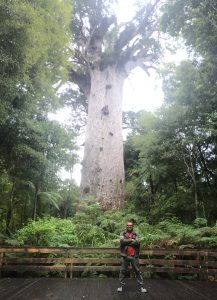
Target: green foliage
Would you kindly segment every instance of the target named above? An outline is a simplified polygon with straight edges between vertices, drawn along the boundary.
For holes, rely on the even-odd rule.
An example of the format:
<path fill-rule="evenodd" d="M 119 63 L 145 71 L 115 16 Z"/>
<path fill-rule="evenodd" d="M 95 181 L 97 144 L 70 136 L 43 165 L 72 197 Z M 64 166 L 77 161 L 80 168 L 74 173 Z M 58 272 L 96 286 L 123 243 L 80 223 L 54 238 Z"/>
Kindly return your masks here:
<path fill-rule="evenodd" d="M 196 228 L 200 228 L 208 226 L 207 225 L 207 220 L 204 218 L 197 218 L 193 221 L 195 222 L 193 223 Z"/>
<path fill-rule="evenodd" d="M 73 183 L 62 183 L 61 187 L 54 192 L 49 191 L 45 192 L 37 191 L 35 186 L 32 182 L 25 180 L 17 180 L 13 183 L 10 178 L 10 177 L 3 173 L 0 177 L 0 194 L 1 198 L 0 205 L 0 214 L 2 222 L 1 221 L 0 231 L 4 236 L 5 233 L 11 234 L 25 225 L 28 221 L 28 219 L 32 217 L 34 209 L 35 201 L 37 201 L 36 206 L 36 217 L 41 217 L 58 216 L 62 218 L 72 216 L 75 212 L 75 207 L 76 207 L 79 195 L 78 187 Z"/>
<path fill-rule="evenodd" d="M 191 225 L 187 225 L 182 223 L 175 218 L 171 219 L 173 220 L 166 220 L 161 222 L 157 225 L 163 232 L 167 232 L 169 234 L 168 245 L 173 246 L 183 245 L 190 244 L 194 244 L 196 243 L 196 239 L 199 232 L 192 227 Z"/>
<path fill-rule="evenodd" d="M 216 249 L 217 245 L 217 237 L 215 236 L 213 237 L 200 237 L 202 238 L 198 239 L 197 244 L 199 248 Z"/>
<path fill-rule="evenodd" d="M 26 120 L 27 112 L 34 113 L 28 118 L 35 120 L 38 109 L 42 109 L 44 115 L 50 109 L 57 104 L 57 99 L 53 85 L 59 81 L 65 81 L 67 69 L 68 59 L 67 48 L 70 41 L 69 30 L 69 26 L 72 12 L 70 0 L 58 1 L 54 1 L 50 0 L 46 1 L 32 1 L 18 0 L 10 1 L 2 0 L 0 4 L 0 37 L 1 39 L 0 52 L 0 128 L 2 132 L 1 139 L 8 144 L 8 139 L 12 142 L 12 129 L 16 128 L 18 118 Z"/>
<path fill-rule="evenodd" d="M 204 226 L 216 223 L 216 171 L 217 167 L 216 144 L 216 114 L 217 108 L 216 104 L 217 78 L 216 67 L 216 43 L 217 39 L 216 22 L 216 1 L 188 0 L 190 1 L 174 0 L 165 2 L 161 24 L 164 31 L 177 38 L 181 36 L 191 54 L 192 61 L 183 61 L 177 66 L 169 63 L 162 72 L 165 103 L 155 114 L 140 112 L 132 117 L 133 130 L 125 144 L 125 160 L 127 184 L 126 189 L 126 198 L 129 203 L 134 203 L 137 208 L 145 209 L 147 218 L 153 223 L 158 223 L 160 219 L 171 216 L 176 216 L 185 223 L 191 223 L 196 219 L 196 227 Z"/>
<path fill-rule="evenodd" d="M 69 55 L 68 48 L 71 41 L 70 30 L 70 25 L 72 14 L 72 4 L 70 0 L 57 1 L 49 0 L 45 1 L 41 0 L 35 1 L 18 0 L 10 1 L 3 0 L 0 4 L 0 135 L 0 166 L 1 170 L 0 181 L 1 188 L 0 193 L 1 200 L 0 205 L 1 224 L 0 231 L 9 235 L 25 224 L 29 218 L 48 215 L 58 215 L 61 202 L 59 191 L 60 181 L 56 172 L 61 168 L 71 169 L 76 161 L 75 148 L 75 134 L 72 128 L 62 127 L 56 122 L 50 121 L 47 116 L 48 112 L 58 107 L 57 84 L 59 86 L 67 81 L 68 73 Z"/>
<path fill-rule="evenodd" d="M 37 221 L 31 221 L 24 227 L 17 232 L 15 238 L 21 245 L 40 246 L 63 246 L 61 247 L 70 246 L 77 246 L 78 242 L 78 238 L 76 232 L 75 227 L 71 221 L 72 220 L 65 220 L 54 218 L 50 218 L 48 219 L 41 219 Z"/>
<path fill-rule="evenodd" d="M 12 46 L 12 44 L 17 45 L 17 51 L 10 48 L 13 52 L 6 52 L 5 59 L 5 63 L 9 61 L 10 54 L 13 54 L 16 58 L 16 62 L 23 65 L 24 70 L 42 59 L 41 64 L 47 59 L 49 59 L 50 67 L 61 65 L 64 58 L 62 54 L 62 51 L 68 41 L 69 25 L 72 11 L 69 5 L 70 2 L 66 0 L 60 2 L 56 2 L 49 0 L 46 1 L 40 0 L 34 2 L 30 1 L 17 0 L 10 2 L 3 0 L 1 3 L 1 27 L 2 37 L 10 36 L 11 40 L 7 42 L 5 38 L 1 45 L 3 49 L 8 50 L 4 45 Z M 58 62 L 54 60 L 56 54 L 62 60 Z M 50 14 L 46 14 L 49 10 Z M 56 52 L 55 55 L 51 52 Z"/>
<path fill-rule="evenodd" d="M 216 11 L 216 1 L 211 0 L 207 1 L 198 0 L 198 1 L 191 0 L 187 1 L 174 0 L 166 3 L 164 9 L 164 14 L 162 18 L 162 25 L 165 31 L 175 37 L 181 36 L 185 42 L 193 58 L 192 62 L 183 62 L 176 68 L 172 67 L 170 71 L 168 72 L 164 81 L 166 100 L 174 110 L 181 107 L 183 111 L 183 127 L 180 140 L 184 139 L 182 144 L 186 146 L 190 142 L 192 146 L 189 152 L 186 162 L 189 167 L 192 162 L 194 166 L 194 172 L 191 172 L 191 176 L 195 175 L 194 182 L 195 190 L 197 190 L 199 197 L 205 199 L 198 204 L 198 213 L 196 217 L 202 217 L 214 223 L 216 219 L 216 215 L 212 213 L 216 208 L 215 204 L 216 192 L 214 187 L 216 180 L 216 121 L 215 117 L 217 108 L 216 103 L 216 81 L 217 75 L 215 66 L 216 64 L 216 45 L 217 37 L 216 22 L 217 18 Z M 184 130 L 184 125 L 187 130 Z M 186 155 L 186 150 L 183 156 Z"/>
<path fill-rule="evenodd" d="M 147 223 L 141 223 L 138 228 L 139 230 L 141 241 L 142 245 L 146 247 L 152 247 L 156 244 L 162 240 L 169 238 L 169 236 L 167 233 L 163 233 L 162 230 L 159 229 L 155 226 L 151 225 Z"/>
<path fill-rule="evenodd" d="M 71 217 L 76 213 L 76 209 L 78 205 L 79 197 L 79 188 L 74 182 L 70 180 L 65 180 L 61 185 L 61 186 L 58 191 L 62 199 L 62 200 L 59 205 L 59 207 L 58 216 L 61 218 L 66 218 Z"/>
<path fill-rule="evenodd" d="M 216 47 L 217 30 L 216 25 L 217 18 L 216 13 L 216 7 L 217 9 L 216 1 L 212 0 L 206 1 L 200 0 L 194 1 L 196 0 L 181 1 L 183 0 L 174 0 L 172 1 L 167 1 L 165 5 L 163 18 L 162 19 L 162 26 L 164 30 L 168 32 L 173 36 L 182 35 L 187 45 L 204 56 L 208 54 L 215 55 Z"/>
<path fill-rule="evenodd" d="M 211 84 L 209 72 L 216 77 L 208 63 L 200 65 L 188 61 L 181 63 L 179 67 L 169 66 L 164 76 L 165 105 L 154 114 L 145 112 L 138 113 L 136 121 L 137 128 L 128 138 L 125 144 L 125 162 L 127 183 L 126 188 L 126 198 L 129 203 L 134 203 L 137 208 L 145 208 L 151 222 L 157 222 L 166 214 L 171 214 L 180 218 L 185 222 L 191 223 L 196 218 L 206 218 L 209 223 L 214 224 L 217 217 L 216 213 L 216 168 L 217 164 L 216 149 L 216 143 L 215 118 L 212 112 L 217 110 L 215 95 L 216 86 Z"/>
<path fill-rule="evenodd" d="M 175 217 L 165 219 L 155 225 L 149 224 L 146 220 L 142 220 L 140 214 L 132 214 L 127 211 L 117 211 L 107 212 L 104 214 L 95 206 L 95 214 L 93 206 L 87 213 L 85 211 L 76 213 L 74 217 L 66 219 L 54 218 L 46 218 L 35 221 L 31 221 L 14 235 L 13 239 L 7 240 L 7 243 L 14 245 L 51 246 L 71 247 L 119 247 L 119 238 L 120 232 L 125 229 L 126 224 L 128 220 L 133 218 L 138 223 L 135 227 L 135 231 L 139 232 L 141 241 L 141 246 L 149 248 L 158 247 L 168 247 L 184 249 L 187 248 L 215 248 L 217 244 L 217 231 L 216 227 L 207 227 L 197 228 L 193 225 L 185 224 Z"/>
<path fill-rule="evenodd" d="M 105 244 L 106 240 L 105 234 L 103 229 L 98 226 L 90 224 L 76 224 L 75 228 L 77 236 L 78 236 L 78 242 L 79 240 L 78 246 L 90 246 L 94 247 L 95 246 L 102 246 Z"/>
<path fill-rule="evenodd" d="M 200 235 L 203 237 L 213 237 L 211 236 L 216 237 L 217 235 L 217 228 L 215 227 L 204 227 L 200 229 Z"/>

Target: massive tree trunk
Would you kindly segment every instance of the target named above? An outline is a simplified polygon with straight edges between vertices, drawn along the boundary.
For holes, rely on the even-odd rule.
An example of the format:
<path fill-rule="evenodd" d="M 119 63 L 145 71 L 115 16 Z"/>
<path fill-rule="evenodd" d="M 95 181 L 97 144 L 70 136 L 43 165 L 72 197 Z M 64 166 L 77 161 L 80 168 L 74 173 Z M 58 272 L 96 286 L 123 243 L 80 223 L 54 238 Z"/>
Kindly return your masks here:
<path fill-rule="evenodd" d="M 114 66 L 110 66 L 103 70 L 95 69 L 91 71 L 91 86 L 88 101 L 88 120 L 86 132 L 85 146 L 83 164 L 81 184 L 81 192 L 83 198 L 92 195 L 101 203 L 104 209 L 109 209 L 115 207 L 123 207 L 124 175 L 123 148 L 122 135 L 122 94 L 124 77 Z"/>
<path fill-rule="evenodd" d="M 107 1 L 101 0 L 94 1 L 74 0 L 74 15 L 72 23 L 74 42 L 72 46 L 73 57 L 72 58 L 73 67 L 70 71 L 70 80 L 78 85 L 80 93 L 77 98 L 79 105 L 83 102 L 85 109 L 88 101 L 88 121 L 87 125 L 81 184 L 81 195 L 83 199 L 93 195 L 100 202 L 104 209 L 119 208 L 123 206 L 124 196 L 124 171 L 123 154 L 122 131 L 122 92 L 124 79 L 128 76 L 133 69 L 140 67 L 147 72 L 151 68 L 155 65 L 158 60 L 159 47 L 155 40 L 158 27 L 157 6 L 161 0 L 155 0 L 143 5 L 138 5 L 134 16 L 130 22 L 118 24 L 114 11 L 114 0 Z"/>

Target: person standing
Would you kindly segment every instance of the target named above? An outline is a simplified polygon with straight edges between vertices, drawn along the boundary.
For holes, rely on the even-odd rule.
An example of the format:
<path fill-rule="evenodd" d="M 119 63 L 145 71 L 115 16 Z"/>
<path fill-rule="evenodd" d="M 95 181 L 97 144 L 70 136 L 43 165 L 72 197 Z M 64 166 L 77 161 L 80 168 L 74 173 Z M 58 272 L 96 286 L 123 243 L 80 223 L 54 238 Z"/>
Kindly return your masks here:
<path fill-rule="evenodd" d="M 121 267 L 120 271 L 119 276 L 120 287 L 116 290 L 119 292 L 123 292 L 123 287 L 126 283 L 125 282 L 125 278 L 128 267 L 131 264 L 133 270 L 136 276 L 136 279 L 139 287 L 139 291 L 143 293 L 147 292 L 143 285 L 143 279 L 142 275 L 140 271 L 139 262 L 139 255 L 140 245 L 139 234 L 133 231 L 133 222 L 129 221 L 126 226 L 126 230 L 121 233 L 120 236 L 120 240 L 121 262 Z"/>

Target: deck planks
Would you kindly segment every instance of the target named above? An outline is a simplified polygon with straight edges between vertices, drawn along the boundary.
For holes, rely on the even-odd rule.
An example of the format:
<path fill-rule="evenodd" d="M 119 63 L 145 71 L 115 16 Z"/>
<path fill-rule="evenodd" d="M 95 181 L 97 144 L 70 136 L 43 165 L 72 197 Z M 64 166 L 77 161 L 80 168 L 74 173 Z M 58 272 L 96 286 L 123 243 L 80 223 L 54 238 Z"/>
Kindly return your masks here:
<path fill-rule="evenodd" d="M 116 292 L 116 290 L 119 284 L 117 279 L 95 279 L 87 278 L 83 279 L 79 278 L 70 279 L 56 278 L 5 278 L 0 280 L 0 299 L 3 300 L 59 300 L 140 300 L 144 299 L 149 300 L 217 300 L 217 282 L 188 281 L 168 280 L 169 279 L 161 280 L 147 279 L 144 284 L 149 293 L 143 294 L 138 292 L 135 279 L 127 279 L 127 285 L 125 291 L 120 294 Z"/>

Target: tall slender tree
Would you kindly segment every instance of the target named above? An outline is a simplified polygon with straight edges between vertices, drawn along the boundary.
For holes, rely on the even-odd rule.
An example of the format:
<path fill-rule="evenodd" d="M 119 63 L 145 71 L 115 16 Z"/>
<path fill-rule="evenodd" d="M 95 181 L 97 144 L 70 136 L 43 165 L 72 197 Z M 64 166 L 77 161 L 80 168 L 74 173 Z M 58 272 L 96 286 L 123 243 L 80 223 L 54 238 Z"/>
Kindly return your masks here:
<path fill-rule="evenodd" d="M 119 208 L 123 206 L 124 194 L 124 171 L 123 154 L 122 131 L 122 93 L 124 81 L 133 69 L 140 67 L 146 71 L 155 65 L 159 56 L 159 45 L 157 41 L 158 31 L 157 7 L 161 0 L 155 0 L 145 4 L 138 3 L 137 9 L 134 16 L 130 22 L 118 24 L 114 11 L 115 0 L 99 0 L 95 1 L 87 0 L 76 0 L 74 3 L 74 16 L 72 24 L 74 35 L 73 53 L 74 55 L 72 61 L 73 67 L 70 73 L 70 77 L 71 81 L 77 84 L 88 105 L 88 115 L 81 184 L 81 194 L 83 198 L 93 194 L 102 205 L 104 209 L 109 209 L 115 207 Z"/>
<path fill-rule="evenodd" d="M 5 220 L 0 229 L 6 227 L 7 233 L 19 226 L 31 216 L 33 197 L 35 206 L 34 211 L 34 218 L 36 214 L 36 202 L 38 196 L 48 199 L 48 192 L 46 196 L 40 192 L 56 191 L 58 182 L 56 172 L 60 167 L 74 164 L 74 133 L 69 129 L 64 129 L 59 125 L 48 120 L 47 115 L 48 111 L 57 107 L 58 99 L 55 88 L 59 82 L 63 83 L 67 79 L 68 51 L 71 36 L 70 29 L 72 10 L 71 0 L 54 1 L 50 0 L 16 0 L 12 1 L 0 0 L 0 7 L 0 141 L 0 187 L 1 193 L 0 200 L 1 220 Z M 55 200 L 55 195 L 50 193 L 49 201 Z"/>

